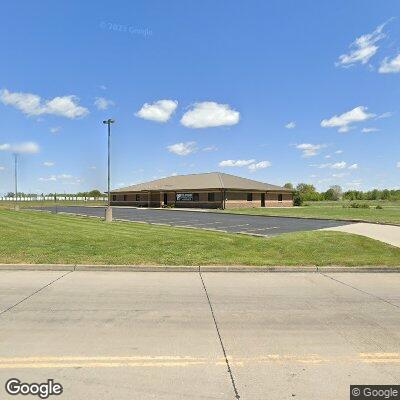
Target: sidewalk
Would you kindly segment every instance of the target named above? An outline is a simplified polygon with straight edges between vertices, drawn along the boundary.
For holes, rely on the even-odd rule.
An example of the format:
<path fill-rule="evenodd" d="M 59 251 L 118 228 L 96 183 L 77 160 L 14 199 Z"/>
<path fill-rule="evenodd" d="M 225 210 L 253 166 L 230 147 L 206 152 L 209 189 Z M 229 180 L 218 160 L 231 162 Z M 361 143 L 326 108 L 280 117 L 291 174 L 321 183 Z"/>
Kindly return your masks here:
<path fill-rule="evenodd" d="M 364 236 L 398 247 L 400 247 L 400 227 L 396 226 L 384 225 L 368 223 L 357 223 L 353 224 L 337 227 L 325 228 L 322 230 L 330 230 L 351 233 Z"/>

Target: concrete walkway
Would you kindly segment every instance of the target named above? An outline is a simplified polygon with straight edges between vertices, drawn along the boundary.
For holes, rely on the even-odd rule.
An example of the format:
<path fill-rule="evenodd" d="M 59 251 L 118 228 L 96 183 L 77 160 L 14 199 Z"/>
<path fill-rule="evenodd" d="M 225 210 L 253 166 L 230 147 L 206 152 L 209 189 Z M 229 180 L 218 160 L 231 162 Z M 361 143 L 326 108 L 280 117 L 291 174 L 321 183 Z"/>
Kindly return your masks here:
<path fill-rule="evenodd" d="M 355 224 L 326 228 L 323 230 L 331 230 L 355 234 L 364 236 L 383 242 L 390 244 L 397 247 L 400 247 L 400 226 L 381 225 L 377 224 L 365 223 L 355 223 Z"/>

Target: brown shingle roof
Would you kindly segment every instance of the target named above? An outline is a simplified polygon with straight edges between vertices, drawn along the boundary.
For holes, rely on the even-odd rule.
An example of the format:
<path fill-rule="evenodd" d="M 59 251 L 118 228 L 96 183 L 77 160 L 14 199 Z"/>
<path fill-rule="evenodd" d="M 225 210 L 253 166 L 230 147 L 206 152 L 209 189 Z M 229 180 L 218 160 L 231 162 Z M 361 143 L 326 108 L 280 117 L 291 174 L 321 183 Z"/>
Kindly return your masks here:
<path fill-rule="evenodd" d="M 173 176 L 142 183 L 118 189 L 112 191 L 113 193 L 124 192 L 149 191 L 149 190 L 160 191 L 167 191 L 216 189 L 230 189 L 249 190 L 272 191 L 283 191 L 292 192 L 292 190 L 278 186 L 228 174 L 216 172 L 208 173 Z"/>

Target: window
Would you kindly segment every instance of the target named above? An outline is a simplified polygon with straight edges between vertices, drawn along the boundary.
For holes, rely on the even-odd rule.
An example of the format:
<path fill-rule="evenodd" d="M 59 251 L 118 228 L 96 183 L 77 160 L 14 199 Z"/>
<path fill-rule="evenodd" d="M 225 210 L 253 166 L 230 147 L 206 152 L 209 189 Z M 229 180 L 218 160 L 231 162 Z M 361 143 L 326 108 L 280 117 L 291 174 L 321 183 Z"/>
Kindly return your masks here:
<path fill-rule="evenodd" d="M 127 195 L 123 195 L 123 201 L 127 201 Z"/>
<path fill-rule="evenodd" d="M 247 201 L 252 201 L 253 199 L 253 194 L 251 193 L 247 193 Z"/>
<path fill-rule="evenodd" d="M 193 201 L 197 201 L 198 203 L 199 199 L 199 194 L 198 193 L 194 193 L 193 196 Z"/>
<path fill-rule="evenodd" d="M 215 200 L 215 193 L 208 193 L 208 201 L 210 202 L 214 202 Z"/>
<path fill-rule="evenodd" d="M 278 194 L 278 202 L 282 202 L 283 198 L 283 195 L 282 194 Z"/>
<path fill-rule="evenodd" d="M 140 201 L 140 195 L 138 194 L 137 193 L 135 197 L 136 201 Z"/>
<path fill-rule="evenodd" d="M 118 197 L 116 195 L 112 195 L 112 200 L 115 201 L 116 201 L 116 197 Z"/>

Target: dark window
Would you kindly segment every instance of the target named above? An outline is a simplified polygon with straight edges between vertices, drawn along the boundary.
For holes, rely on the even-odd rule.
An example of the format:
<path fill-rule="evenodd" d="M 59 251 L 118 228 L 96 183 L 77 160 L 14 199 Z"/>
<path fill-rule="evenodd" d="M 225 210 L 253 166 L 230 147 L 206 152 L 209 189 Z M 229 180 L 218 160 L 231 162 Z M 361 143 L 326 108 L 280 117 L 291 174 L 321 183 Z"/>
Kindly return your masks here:
<path fill-rule="evenodd" d="M 136 197 L 136 201 L 140 201 L 140 195 L 138 194 L 137 193 L 135 199 Z"/>
<path fill-rule="evenodd" d="M 247 201 L 252 201 L 253 199 L 253 194 L 251 193 L 247 193 Z"/>
<path fill-rule="evenodd" d="M 278 202 L 282 202 L 283 198 L 283 195 L 282 194 L 278 194 Z"/>
<path fill-rule="evenodd" d="M 112 200 L 115 201 L 116 201 L 117 196 L 116 195 L 112 195 Z"/>
<path fill-rule="evenodd" d="M 199 194 L 198 193 L 194 193 L 193 196 L 193 201 L 197 201 L 198 203 L 199 199 Z"/>
<path fill-rule="evenodd" d="M 127 195 L 123 195 L 123 201 L 127 201 Z"/>
<path fill-rule="evenodd" d="M 208 193 L 208 201 L 210 202 L 214 202 L 215 200 L 215 193 Z"/>

